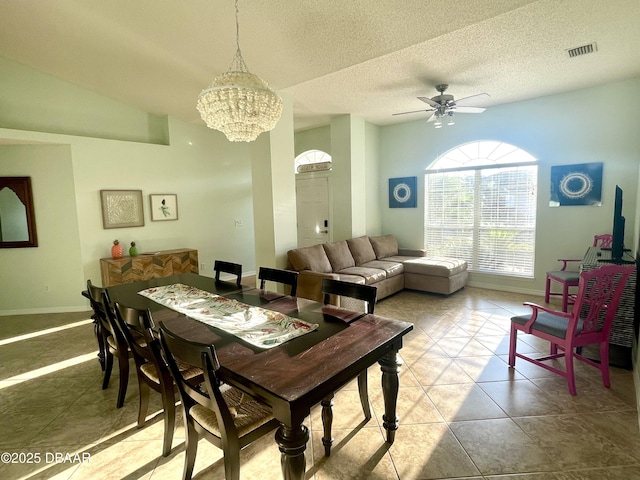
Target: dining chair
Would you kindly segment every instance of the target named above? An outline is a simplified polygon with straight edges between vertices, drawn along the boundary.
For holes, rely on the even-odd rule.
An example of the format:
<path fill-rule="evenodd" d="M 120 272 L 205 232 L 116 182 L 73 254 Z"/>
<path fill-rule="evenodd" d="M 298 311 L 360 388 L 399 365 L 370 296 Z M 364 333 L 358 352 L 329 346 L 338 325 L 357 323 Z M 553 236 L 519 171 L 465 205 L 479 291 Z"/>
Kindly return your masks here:
<path fill-rule="evenodd" d="M 140 310 L 122 305 L 116 302 L 115 306 L 116 320 L 131 350 L 135 363 L 139 389 L 139 407 L 137 427 L 141 428 L 145 426 L 149 403 L 149 393 L 151 389 L 161 394 L 163 408 L 164 430 L 162 456 L 166 457 L 170 454 L 175 427 L 176 410 L 175 383 L 161 352 L 159 341 L 152 332 L 153 321 L 149 310 Z M 180 364 L 181 373 L 186 379 L 199 378 L 202 382 L 202 369 Z"/>
<path fill-rule="evenodd" d="M 260 267 L 258 277 L 260 281 L 260 290 L 265 290 L 265 281 L 271 281 L 289 286 L 290 290 L 289 295 L 296 296 L 297 290 L 298 272 L 296 271 L 277 269 L 266 267 Z"/>
<path fill-rule="evenodd" d="M 236 279 L 235 283 L 238 288 L 241 288 L 242 272 L 242 265 L 240 264 L 224 261 L 219 260 L 215 260 L 214 264 L 215 278 L 216 282 L 220 282 L 220 272 L 227 273 L 234 275 Z"/>
<path fill-rule="evenodd" d="M 93 312 L 91 316 L 94 326 L 94 332 L 98 345 L 98 359 L 103 373 L 105 369 L 105 336 L 103 332 L 103 319 L 106 318 L 106 313 L 102 304 L 102 288 L 93 286 L 90 278 L 87 282 L 87 290 L 81 293 L 89 300 L 91 308 Z"/>
<path fill-rule="evenodd" d="M 608 264 L 598 268 L 580 273 L 579 278 L 578 291 L 572 312 L 557 311 L 528 302 L 524 304 L 532 308 L 532 314 L 511 317 L 511 324 L 508 363 L 513 368 L 518 357 L 567 378 L 569 393 L 576 396 L 576 391 L 573 359 L 576 358 L 600 370 L 605 387 L 610 388 L 609 367 L 609 336 L 619 302 L 625 286 L 635 266 Z M 550 355 L 539 358 L 530 357 L 516 351 L 518 330 L 550 342 Z M 582 355 L 580 348 L 592 344 L 599 344 L 599 361 L 592 360 Z M 565 366 L 563 370 L 545 362 L 565 357 Z"/>
<path fill-rule="evenodd" d="M 574 304 L 574 299 L 572 298 L 571 289 L 578 288 L 579 272 L 574 270 L 567 270 L 569 264 L 583 261 L 580 259 L 558 259 L 559 262 L 563 262 L 560 270 L 552 271 L 548 271 L 546 274 L 545 303 L 549 303 L 551 296 L 562 296 L 562 312 L 568 312 L 568 306 Z M 612 241 L 612 235 L 608 234 L 594 235 L 593 247 L 610 248 Z M 562 287 L 562 292 L 552 292 L 552 282 L 559 283 Z"/>
<path fill-rule="evenodd" d="M 92 306 L 101 323 L 102 340 L 104 347 L 104 371 L 102 387 L 103 390 L 108 388 L 113 365 L 114 357 L 118 358 L 119 376 L 119 384 L 116 405 L 118 409 L 123 406 L 128 383 L 129 371 L 129 359 L 132 355 L 125 338 L 115 323 L 115 315 L 106 289 L 93 285 L 89 279 L 87 282 L 87 289 Z"/>
<path fill-rule="evenodd" d="M 182 479 L 187 480 L 192 477 L 199 437 L 203 437 L 224 451 L 225 480 L 238 480 L 240 476 L 240 450 L 280 425 L 269 407 L 241 390 L 222 383 L 218 373 L 220 366 L 214 346 L 188 341 L 171 332 L 164 324 L 160 322 L 160 343 L 171 372 L 177 384 L 182 404 L 185 427 L 185 461 Z M 201 368 L 204 376 L 204 382 L 200 383 L 186 377 L 179 367 L 180 364 Z"/>
<path fill-rule="evenodd" d="M 324 304 L 330 304 L 332 300 L 335 302 L 335 297 L 349 297 L 366 302 L 366 314 L 373 314 L 377 295 L 377 287 L 369 285 L 359 284 L 331 279 L 322 279 L 322 291 Z M 325 448 L 325 456 L 330 456 L 330 451 L 333 440 L 331 436 L 331 431 L 333 415 L 332 410 L 334 392 L 321 402 L 322 407 L 322 416 L 324 428 L 324 436 L 322 440 Z M 359 395 L 366 422 L 371 419 L 371 413 L 368 395 L 368 386 L 367 371 L 366 369 L 358 375 L 357 379 Z"/>

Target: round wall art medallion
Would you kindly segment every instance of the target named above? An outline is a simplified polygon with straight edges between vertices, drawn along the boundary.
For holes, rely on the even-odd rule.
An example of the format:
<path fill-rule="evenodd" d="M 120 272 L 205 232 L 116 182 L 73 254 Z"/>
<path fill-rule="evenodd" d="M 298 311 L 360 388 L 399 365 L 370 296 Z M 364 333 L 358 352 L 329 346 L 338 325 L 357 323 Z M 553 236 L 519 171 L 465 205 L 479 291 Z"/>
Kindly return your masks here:
<path fill-rule="evenodd" d="M 559 183 L 559 187 L 562 194 L 571 199 L 577 199 L 586 197 L 593 189 L 593 180 L 586 172 L 571 172 L 563 177 Z"/>
<path fill-rule="evenodd" d="M 411 190 L 409 186 L 405 183 L 400 183 L 394 187 L 393 192 L 393 196 L 396 201 L 403 203 L 409 200 L 411 196 Z"/>

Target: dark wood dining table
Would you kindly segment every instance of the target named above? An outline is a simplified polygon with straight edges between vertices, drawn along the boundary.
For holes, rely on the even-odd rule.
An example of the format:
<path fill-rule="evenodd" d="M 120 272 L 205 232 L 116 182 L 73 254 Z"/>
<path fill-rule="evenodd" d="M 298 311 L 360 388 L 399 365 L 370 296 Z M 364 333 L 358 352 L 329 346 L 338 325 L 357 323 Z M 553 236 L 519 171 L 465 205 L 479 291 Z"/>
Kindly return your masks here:
<path fill-rule="evenodd" d="M 302 480 L 305 475 L 305 451 L 309 433 L 303 423 L 312 408 L 374 364 L 379 362 L 382 372 L 382 389 L 385 407 L 383 419 L 387 442 L 392 444 L 399 425 L 396 409 L 401 361 L 398 355 L 404 336 L 413 329 L 413 324 L 375 315 L 362 314 L 304 299 L 247 287 L 238 288 L 235 284 L 216 281 L 212 278 L 190 273 L 114 286 L 107 288 L 111 301 L 139 309 L 150 309 L 155 323 L 163 322 L 173 332 L 189 340 L 214 344 L 221 366 L 220 374 L 223 380 L 268 404 L 281 425 L 277 430 L 275 436 L 281 455 L 283 478 L 290 480 Z M 316 330 L 269 349 L 258 348 L 230 334 L 174 311 L 138 294 L 146 288 L 176 283 L 188 285 L 251 305 L 282 313 L 319 326 Z M 323 443 L 332 441 L 323 437 Z"/>

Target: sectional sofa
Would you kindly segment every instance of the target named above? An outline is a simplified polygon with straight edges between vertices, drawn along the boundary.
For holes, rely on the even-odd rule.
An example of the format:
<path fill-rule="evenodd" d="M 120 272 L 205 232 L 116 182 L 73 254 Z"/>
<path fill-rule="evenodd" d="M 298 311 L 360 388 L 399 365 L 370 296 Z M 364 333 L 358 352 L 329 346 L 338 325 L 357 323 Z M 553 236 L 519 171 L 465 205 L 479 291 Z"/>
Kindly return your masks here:
<path fill-rule="evenodd" d="M 425 250 L 400 249 L 394 235 L 365 236 L 290 250 L 288 254 L 288 268 L 299 272 L 297 292 L 297 296 L 322 301 L 321 287 L 323 278 L 331 278 L 351 282 L 377 286 L 377 299 L 384 298 L 406 288 L 423 291 L 448 295 L 464 287 L 468 281 L 467 264 L 464 260 L 446 258 L 428 257 Z"/>

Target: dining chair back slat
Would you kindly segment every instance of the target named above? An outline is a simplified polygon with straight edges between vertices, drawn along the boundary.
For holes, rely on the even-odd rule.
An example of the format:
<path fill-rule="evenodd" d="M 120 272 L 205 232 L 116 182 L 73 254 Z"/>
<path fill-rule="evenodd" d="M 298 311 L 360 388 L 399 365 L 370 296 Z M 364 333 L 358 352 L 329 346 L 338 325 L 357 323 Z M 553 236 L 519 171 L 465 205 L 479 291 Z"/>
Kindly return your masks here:
<path fill-rule="evenodd" d="M 266 267 L 260 267 L 259 271 L 260 289 L 265 290 L 265 281 L 270 281 L 283 284 L 290 287 L 290 291 L 286 293 L 292 296 L 296 296 L 297 290 L 298 272 L 294 271 L 278 269 Z"/>
<path fill-rule="evenodd" d="M 240 288 L 241 287 L 242 273 L 242 265 L 240 264 L 224 261 L 219 260 L 215 260 L 214 263 L 215 278 L 216 282 L 220 282 L 220 273 L 228 273 L 236 277 L 235 282 L 237 287 Z"/>

